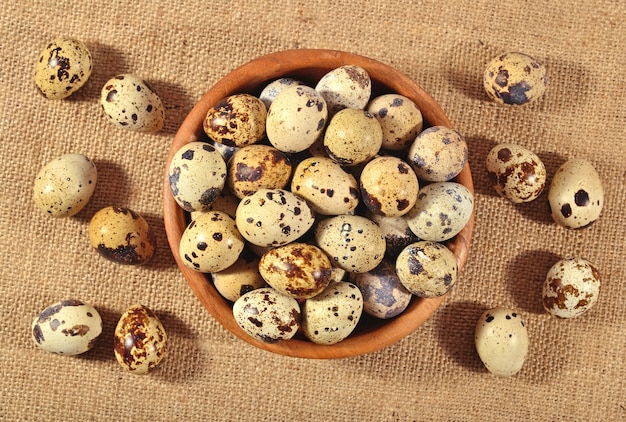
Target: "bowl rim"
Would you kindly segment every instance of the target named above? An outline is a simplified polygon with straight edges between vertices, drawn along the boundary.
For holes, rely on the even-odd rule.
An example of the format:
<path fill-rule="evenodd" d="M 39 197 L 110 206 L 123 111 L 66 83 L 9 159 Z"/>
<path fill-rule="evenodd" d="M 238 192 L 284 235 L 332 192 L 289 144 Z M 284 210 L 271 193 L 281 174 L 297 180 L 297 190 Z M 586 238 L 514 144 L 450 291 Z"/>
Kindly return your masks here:
<path fill-rule="evenodd" d="M 299 76 L 301 72 L 317 72 L 320 76 L 332 69 L 345 65 L 355 65 L 363 68 L 371 75 L 372 83 L 412 99 L 419 107 L 425 121 L 430 125 L 440 125 L 452 128 L 452 124 L 442 109 L 424 89 L 402 72 L 380 61 L 346 51 L 319 49 L 294 49 L 275 52 L 255 58 L 229 72 L 204 93 L 180 125 L 168 152 L 163 177 L 163 202 L 164 224 L 169 246 L 178 267 L 196 297 L 210 314 L 226 329 L 237 337 L 258 348 L 281 355 L 304 358 L 327 359 L 351 357 L 368 353 L 390 346 L 410 334 L 423 324 L 436 310 L 450 293 L 434 298 L 413 298 L 409 306 L 403 313 L 389 320 L 377 320 L 379 326 L 385 325 L 385 330 L 377 328 L 357 333 L 333 345 L 319 345 L 304 339 L 295 338 L 275 343 L 266 343 L 252 338 L 237 325 L 232 314 L 232 303 L 219 294 L 205 274 L 192 270 L 184 265 L 177 248 L 187 223 L 185 211 L 177 204 L 171 193 L 169 182 L 168 169 L 175 152 L 185 144 L 204 138 L 202 123 L 210 107 L 227 96 L 239 92 L 256 92 L 265 84 L 275 79 L 286 76 Z M 474 226 L 475 207 L 467 224 L 447 245 L 457 258 L 459 277 L 468 258 Z M 454 180 L 466 186 L 474 195 L 474 187 L 468 162 Z"/>

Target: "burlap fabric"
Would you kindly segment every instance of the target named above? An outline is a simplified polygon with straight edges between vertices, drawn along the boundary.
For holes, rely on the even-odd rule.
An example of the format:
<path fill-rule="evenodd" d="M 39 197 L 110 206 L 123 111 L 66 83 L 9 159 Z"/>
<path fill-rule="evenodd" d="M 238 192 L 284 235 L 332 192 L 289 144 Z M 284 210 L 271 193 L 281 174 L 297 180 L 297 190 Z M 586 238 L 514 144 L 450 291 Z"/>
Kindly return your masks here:
<path fill-rule="evenodd" d="M 0 321 L 0 419 L 7 420 L 494 420 L 626 420 L 626 329 L 624 324 L 625 174 L 626 84 L 622 75 L 626 65 L 626 4 L 622 1 L 393 1 L 309 2 L 106 1 L 28 1 L 5 1 L 1 8 L 0 132 L 2 139 L 0 230 Z M 230 70 L 262 54 L 292 48 L 324 48 L 344 50 L 378 59 L 404 71 L 434 96 L 468 140 L 476 192 L 476 225 L 471 256 L 457 286 L 432 318 L 409 337 L 379 352 L 341 360 L 306 360 L 279 356 L 251 347 L 224 330 L 199 304 L 174 264 L 167 245 L 162 219 L 161 180 L 167 151 L 178 126 L 202 93 Z M 594 163 L 604 182 L 607 202 L 600 220 L 586 230 L 570 231 L 551 223 L 545 193 L 534 203 L 515 206 L 496 196 L 489 185 L 483 161 L 495 142 L 515 142 L 534 150 L 544 161 L 550 175 L 569 157 L 584 157 Z M 34 175 L 45 162 L 70 151 L 92 156 L 99 170 L 99 183 L 91 202 L 76 218 L 50 219 L 35 208 L 31 195 Z M 152 263 L 140 268 L 116 265 L 101 258 L 89 246 L 86 234 L 90 217 L 106 205 L 125 205 L 143 214 L 156 231 L 159 249 Z M 37 350 L 30 339 L 30 322 L 45 306 L 64 298 L 77 298 L 93 304 L 104 317 L 104 334 L 93 350 L 79 357 L 62 357 Z M 114 358 L 110 340 L 119 315 L 132 303 L 143 303 L 158 312 L 171 338 L 169 359 L 153 374 L 142 377 L 124 373 Z M 514 307 L 527 319 L 531 351 L 521 372 L 512 378 L 498 378 L 486 372 L 473 347 L 473 329 L 482 310 L 499 305 Z M 109 77 L 122 72 L 136 73 L 150 81 L 165 103 L 168 117 L 163 132 L 152 135 L 129 133 L 107 123 L 98 103 L 100 88 Z M 557 320 L 544 313 L 540 300 L 541 284 L 552 262 L 569 255 L 583 256 L 596 264 L 604 277 L 600 301 L 589 313 L 575 320 Z M 524 107 L 503 107 L 489 101 L 481 86 L 482 69 L 493 56 L 508 49 L 526 52 L 547 64 L 551 86 L 538 103 Z M 38 94 L 33 82 L 34 62 L 45 43 L 62 34 L 82 39 L 94 53 L 95 69 L 86 87 L 65 101 L 49 101 Z"/>

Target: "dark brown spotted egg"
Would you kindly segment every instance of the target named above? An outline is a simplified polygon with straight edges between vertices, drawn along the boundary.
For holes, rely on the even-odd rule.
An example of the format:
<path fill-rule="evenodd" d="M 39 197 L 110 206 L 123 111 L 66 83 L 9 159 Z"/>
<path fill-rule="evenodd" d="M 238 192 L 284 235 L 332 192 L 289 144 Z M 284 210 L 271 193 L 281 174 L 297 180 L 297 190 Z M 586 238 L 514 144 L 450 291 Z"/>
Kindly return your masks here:
<path fill-rule="evenodd" d="M 104 113 L 110 122 L 121 128 L 139 132 L 157 132 L 162 129 L 165 119 L 165 108 L 159 96 L 149 84 L 137 75 L 129 74 L 120 74 L 108 80 L 104 85 L 101 91 L 100 102 Z"/>
<path fill-rule="evenodd" d="M 242 199 L 237 208 L 236 215 L 236 225 L 244 239 L 255 245 L 262 247 L 275 247 L 285 245 L 300 238 L 310 229 L 314 222 L 315 218 L 314 214 L 304 199 L 300 198 L 291 192 L 283 189 L 267 189 L 263 188 Z"/>
<path fill-rule="evenodd" d="M 364 109 L 370 99 L 371 91 L 371 80 L 369 75 L 366 70 L 358 66 L 352 65 L 344 65 L 328 72 L 319 80 L 315 88 L 324 98 L 328 106 L 329 114 L 331 116 L 343 109 L 350 108 Z"/>
<path fill-rule="evenodd" d="M 125 370 L 131 373 L 141 375 L 147 374 L 158 366 L 166 358 L 168 347 L 168 338 L 164 327 L 157 315 L 149 308 L 140 304 L 136 304 L 127 309 L 120 318 L 115 329 L 113 341 L 114 353 L 117 361 Z"/>
<path fill-rule="evenodd" d="M 443 244 L 430 241 L 418 241 L 406 247 L 399 255 L 396 261 L 396 272 L 403 285 L 416 296 L 430 298 L 441 296 L 451 290 L 456 282 L 458 274 L 458 267 L 455 255 Z"/>
<path fill-rule="evenodd" d="M 156 239 L 154 234 L 147 222 L 142 216 L 132 210 L 123 207 L 109 206 L 98 211 L 89 222 L 88 235 L 91 246 L 97 250 L 99 254 L 108 259 L 119 264 L 140 265 L 147 263 L 152 257 L 156 248 Z"/>
<path fill-rule="evenodd" d="M 386 94 L 373 98 L 366 108 L 379 122 L 383 131 L 382 149 L 393 151 L 399 151 L 407 149 L 422 130 L 423 126 L 423 117 L 421 112 L 417 105 L 410 99 L 404 96 L 397 94 Z"/>
<path fill-rule="evenodd" d="M 545 167 L 540 158 L 533 152 L 521 146 L 510 143 L 501 143 L 492 148 L 486 157 L 486 166 L 493 188 L 499 195 L 508 199 L 515 203 L 529 202 L 535 199 L 543 192 L 546 182 L 547 175 Z"/>
<path fill-rule="evenodd" d="M 432 126 L 420 133 L 415 139 L 409 148 L 407 160 L 413 168 L 416 174 L 421 180 L 437 182 L 438 181 L 448 181 L 454 178 L 463 170 L 468 158 L 468 148 L 465 140 L 459 132 L 451 128 L 443 126 Z"/>
<path fill-rule="evenodd" d="M 43 350 L 56 354 L 67 355 L 75 355 L 84 353 L 91 349 L 102 331 L 102 318 L 94 307 L 79 300 L 63 300 L 47 307 L 33 320 L 31 333 L 35 345 Z"/>
<path fill-rule="evenodd" d="M 244 240 L 237 229 L 234 219 L 224 212 L 216 211 L 211 211 L 199 215 L 195 220 L 191 221 L 182 233 L 179 248 L 179 253 L 185 266 L 196 271 L 205 273 L 218 272 L 228 268 L 235 263 L 242 252 L 244 247 Z"/>
<path fill-rule="evenodd" d="M 295 298 L 283 294 L 270 287 L 265 287 L 248 292 L 242 296 L 233 304 L 233 314 L 235 321 L 243 331 L 252 337 L 263 342 L 272 343 L 292 338 L 298 332 L 301 317 L 300 306 Z"/>
<path fill-rule="evenodd" d="M 291 191 L 306 200 L 315 213 L 326 215 L 338 215 L 352 212 L 358 206 L 360 197 L 358 183 L 353 175 L 347 172 L 335 161 L 327 157 L 310 157 L 299 162 L 293 174 L 291 185 Z"/>
<path fill-rule="evenodd" d="M 483 80 L 485 91 L 490 98 L 500 104 L 521 105 L 535 101 L 544 94 L 548 82 L 547 71 L 545 66 L 527 54 L 516 52 L 506 52 L 494 58 L 486 67 Z"/>
<path fill-rule="evenodd" d="M 323 138 L 323 144 L 329 157 L 343 166 L 354 166 L 368 161 L 378 153 L 382 145 L 383 133 L 380 124 L 376 118 L 367 111 L 361 109 L 351 108 L 346 108 L 334 115 L 329 123 Z"/>
<path fill-rule="evenodd" d="M 214 141 L 220 143 L 230 146 L 241 147 L 259 142 L 264 137 L 266 124 L 267 112 L 265 105 L 261 100 L 254 96 L 247 94 L 241 93 L 232 95 L 220 101 L 208 110 L 203 125 L 205 133 Z"/>
<path fill-rule="evenodd" d="M 548 313 L 559 318 L 571 318 L 579 316 L 591 309 L 598 300 L 601 283 L 600 273 L 596 266 L 585 259 L 578 257 L 561 259 L 549 269 L 542 290 L 543 306 Z"/>
<path fill-rule="evenodd" d="M 58 38 L 49 43 L 40 54 L 35 66 L 35 83 L 41 93 L 48 99 L 64 99 L 82 87 L 90 77 L 93 65 L 91 53 L 83 42 L 69 38 Z"/>
<path fill-rule="evenodd" d="M 227 184 L 231 192 L 240 199 L 255 192 L 261 188 L 276 189 L 282 189 L 287 185 L 291 176 L 292 165 L 286 154 L 271 146 L 259 144 L 245 146 L 239 149 L 234 153 L 228 163 L 228 173 Z"/>
<path fill-rule="evenodd" d="M 263 278 L 268 284 L 279 292 L 298 299 L 306 299 L 317 295 L 327 287 L 331 280 L 332 269 L 330 260 L 322 250 L 312 244 L 297 242 L 293 242 L 286 245 L 268 250 L 260 259 L 258 270 Z"/>
<path fill-rule="evenodd" d="M 180 207 L 189 212 L 196 211 L 208 210 L 220 195 L 225 185 L 227 170 L 226 164 L 220 153 L 211 145 L 207 143 L 197 141 L 188 143 L 179 149 L 172 158 L 168 171 L 169 184 L 172 195 Z"/>
<path fill-rule="evenodd" d="M 419 188 L 419 184 L 416 174 L 408 163 L 401 159 L 393 156 L 381 156 L 373 159 L 366 164 L 361 173 L 359 185 L 362 199 L 367 208 L 376 213 L 392 217 L 406 215 L 416 203 Z"/>
<path fill-rule="evenodd" d="M 548 200 L 550 205 L 552 218 L 559 225 L 570 228 L 581 228 L 589 225 L 599 218 L 604 204 L 604 191 L 600 177 L 590 161 L 580 158 L 573 158 L 568 160 L 556 171 L 551 182 L 548 194 Z"/>
<path fill-rule="evenodd" d="M 303 334 L 313 343 L 327 345 L 333 345 L 347 338 L 355 329 L 363 313 L 363 298 L 361 292 L 353 283 L 341 281 L 329 285 L 324 291 L 316 296 L 306 300 L 302 306 L 302 315 L 301 326 Z"/>

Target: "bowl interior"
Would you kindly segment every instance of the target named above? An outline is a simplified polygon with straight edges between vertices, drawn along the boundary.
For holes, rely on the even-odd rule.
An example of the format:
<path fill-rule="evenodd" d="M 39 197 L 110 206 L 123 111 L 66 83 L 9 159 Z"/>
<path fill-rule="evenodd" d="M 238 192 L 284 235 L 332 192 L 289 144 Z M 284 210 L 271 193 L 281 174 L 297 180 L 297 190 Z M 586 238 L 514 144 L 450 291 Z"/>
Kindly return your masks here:
<path fill-rule="evenodd" d="M 331 50 L 288 50 L 263 56 L 238 67 L 219 81 L 203 95 L 179 128 L 169 151 L 163 183 L 164 222 L 169 244 L 178 266 L 195 295 L 216 320 L 237 337 L 259 348 L 283 355 L 308 358 L 342 358 L 367 353 L 391 345 L 412 332 L 431 316 L 447 295 L 432 299 L 413 298 L 408 308 L 401 315 L 389 320 L 380 320 L 364 314 L 355 331 L 346 339 L 332 346 L 317 345 L 298 335 L 293 339 L 276 343 L 264 343 L 249 336 L 235 322 L 232 312 L 232 303 L 222 297 L 213 286 L 208 276 L 187 268 L 182 262 L 178 249 L 182 234 L 188 222 L 186 212 L 177 205 L 170 192 L 167 170 L 175 152 L 186 143 L 198 140 L 208 140 L 203 129 L 203 121 L 209 108 L 225 97 L 237 93 L 246 93 L 257 95 L 266 84 L 280 77 L 293 77 L 313 86 L 326 73 L 338 67 L 349 64 L 364 67 L 372 80 L 372 96 L 393 92 L 406 96 L 417 104 L 423 115 L 425 127 L 437 125 L 452 127 L 451 123 L 435 100 L 406 75 L 380 62 L 359 55 Z M 474 213 L 463 230 L 446 244 L 456 256 L 460 272 L 468 257 L 474 222 Z M 463 184 L 473 193 L 473 182 L 468 164 L 454 180 Z"/>

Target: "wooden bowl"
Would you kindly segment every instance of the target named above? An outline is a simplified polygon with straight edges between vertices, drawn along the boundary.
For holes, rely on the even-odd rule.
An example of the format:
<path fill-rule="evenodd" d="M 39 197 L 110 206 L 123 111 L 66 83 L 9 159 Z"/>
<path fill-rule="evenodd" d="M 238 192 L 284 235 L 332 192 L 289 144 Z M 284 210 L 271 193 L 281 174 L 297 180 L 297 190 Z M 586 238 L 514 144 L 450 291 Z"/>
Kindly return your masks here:
<path fill-rule="evenodd" d="M 432 299 L 414 297 L 405 311 L 394 319 L 380 320 L 364 314 L 355 331 L 346 339 L 332 346 L 314 344 L 299 334 L 292 339 L 276 343 L 264 343 L 249 336 L 235 322 L 232 312 L 232 303 L 222 297 L 213 286 L 208 276 L 190 269 L 184 265 L 179 254 L 179 242 L 188 222 L 188 215 L 176 203 L 170 191 L 167 169 L 176 151 L 188 142 L 208 139 L 203 130 L 203 121 L 210 107 L 229 95 L 242 92 L 257 95 L 267 83 L 280 77 L 292 77 L 313 85 L 328 71 L 347 64 L 360 66 L 368 72 L 372 81 L 372 98 L 383 93 L 395 92 L 412 99 L 420 108 L 425 122 L 424 127 L 438 125 L 453 127 L 443 111 L 430 95 L 403 73 L 378 61 L 350 53 L 331 50 L 288 50 L 267 55 L 253 60 L 233 70 L 205 93 L 186 118 L 175 136 L 168 155 L 163 183 L 164 222 L 169 244 L 180 271 L 199 300 L 215 319 L 234 335 L 259 348 L 283 355 L 307 358 L 340 358 L 363 354 L 389 346 L 411 333 L 428 319 L 444 300 L 446 295 Z M 460 272 L 468 257 L 474 222 L 474 213 L 463 230 L 447 244 L 457 258 Z M 463 184 L 473 193 L 473 182 L 468 164 L 454 180 Z"/>

